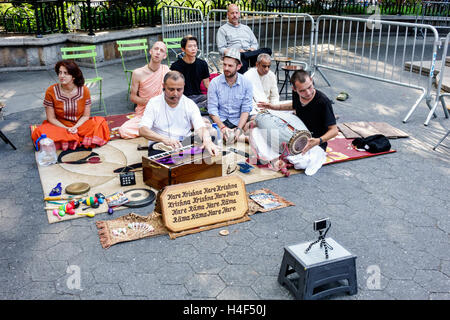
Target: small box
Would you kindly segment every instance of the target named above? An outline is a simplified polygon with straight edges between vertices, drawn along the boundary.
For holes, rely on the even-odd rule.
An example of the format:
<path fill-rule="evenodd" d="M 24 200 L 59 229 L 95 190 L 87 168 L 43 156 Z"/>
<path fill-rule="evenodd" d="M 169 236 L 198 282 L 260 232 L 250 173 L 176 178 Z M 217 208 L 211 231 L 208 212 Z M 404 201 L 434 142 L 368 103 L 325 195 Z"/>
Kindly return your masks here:
<path fill-rule="evenodd" d="M 136 183 L 135 173 L 133 172 L 128 172 L 124 173 L 121 173 L 120 176 L 120 182 L 121 186 L 124 186 L 135 185 Z"/>
<path fill-rule="evenodd" d="M 184 156 L 180 159 L 177 154 L 173 154 L 174 163 L 165 163 L 161 160 L 163 156 L 167 157 L 167 155 L 162 155 L 160 158 L 154 156 L 150 157 L 142 156 L 143 176 L 144 184 L 159 190 L 166 186 L 171 185 L 222 176 L 222 168 L 221 157 L 217 158 L 221 161 L 217 161 L 216 157 L 211 157 L 206 151 L 198 154 Z"/>

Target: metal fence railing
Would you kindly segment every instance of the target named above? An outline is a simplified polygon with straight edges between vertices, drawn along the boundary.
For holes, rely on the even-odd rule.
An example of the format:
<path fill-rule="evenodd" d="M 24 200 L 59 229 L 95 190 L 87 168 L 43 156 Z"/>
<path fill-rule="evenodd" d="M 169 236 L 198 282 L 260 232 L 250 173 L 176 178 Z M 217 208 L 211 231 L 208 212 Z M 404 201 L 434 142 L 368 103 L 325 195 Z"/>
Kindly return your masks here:
<path fill-rule="evenodd" d="M 314 27 L 314 20 L 310 15 L 302 13 L 290 13 L 282 12 L 278 13 L 253 11 L 241 11 L 241 23 L 248 26 L 259 40 L 259 47 L 267 47 L 271 48 L 274 55 L 280 55 L 292 57 L 294 63 L 299 63 L 304 65 L 308 69 L 312 66 L 313 58 L 313 49 L 314 37 L 313 33 Z M 212 55 L 219 55 L 216 40 L 217 32 L 221 26 L 227 22 L 226 10 L 211 10 L 206 17 L 206 28 L 205 37 L 206 57 L 214 61 Z"/>
<path fill-rule="evenodd" d="M 443 81 L 445 77 L 447 60 L 447 55 L 450 38 L 450 33 L 448 33 L 445 39 L 442 51 L 441 67 L 440 71 L 438 75 L 439 79 L 436 91 L 435 101 L 428 115 L 424 124 L 427 126 L 431 118 L 435 112 L 440 102 L 443 108 L 445 117 L 449 119 L 449 113 L 445 101 L 443 97 L 450 96 L 450 92 L 442 92 Z"/>
<path fill-rule="evenodd" d="M 367 10 L 371 6 L 376 5 L 381 15 L 399 15 L 416 17 L 418 23 L 428 23 L 432 20 L 440 20 L 440 26 L 443 26 L 442 19 L 448 19 L 448 2 L 415 1 L 339 0 L 248 0 L 241 1 L 221 0 L 12 0 L 8 1 L 1 0 L 0 5 L 0 33 L 25 34 L 34 34 L 39 37 L 44 34 L 59 33 L 65 33 L 71 31 L 78 31 L 87 32 L 91 35 L 98 31 L 111 30 L 144 26 L 155 26 L 161 23 L 161 8 L 165 6 L 175 6 L 192 8 L 201 11 L 204 17 L 212 10 L 225 9 L 228 4 L 233 2 L 237 3 L 242 11 L 247 11 L 297 13 L 306 13 L 312 15 L 351 15 L 372 14 Z"/>
<path fill-rule="evenodd" d="M 450 31 L 450 2 L 444 2 L 424 1 L 421 5 L 421 10 L 416 12 L 416 23 L 427 24 L 434 26 L 438 30 L 446 33 Z M 422 29 L 420 34 L 423 34 Z"/>
<path fill-rule="evenodd" d="M 427 104 L 431 108 L 431 95 L 437 49 L 439 42 L 437 30 L 429 25 L 357 18 L 332 16 L 320 16 L 316 22 L 316 34 L 314 64 L 315 68 L 325 79 L 329 83 L 321 69 L 328 69 L 333 70 L 421 90 L 423 92 L 411 108 L 403 121 L 407 121 L 420 102 L 425 98 Z M 424 37 L 418 37 L 419 30 L 423 30 Z M 417 75 L 425 75 L 425 78 Z"/>
<path fill-rule="evenodd" d="M 163 39 L 170 38 L 181 38 L 189 34 L 194 36 L 198 39 L 200 52 L 204 53 L 204 18 L 201 10 L 187 7 L 163 6 L 161 9 L 162 35 Z"/>

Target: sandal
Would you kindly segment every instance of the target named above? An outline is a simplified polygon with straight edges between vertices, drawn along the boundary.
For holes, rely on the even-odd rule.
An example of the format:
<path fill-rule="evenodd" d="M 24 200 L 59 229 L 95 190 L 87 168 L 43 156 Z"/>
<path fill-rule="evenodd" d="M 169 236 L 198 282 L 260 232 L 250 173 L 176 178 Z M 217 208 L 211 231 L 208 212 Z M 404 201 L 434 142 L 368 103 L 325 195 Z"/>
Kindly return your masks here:
<path fill-rule="evenodd" d="M 349 96 L 348 93 L 344 92 L 340 92 L 336 99 L 340 101 L 344 101 L 348 99 Z"/>

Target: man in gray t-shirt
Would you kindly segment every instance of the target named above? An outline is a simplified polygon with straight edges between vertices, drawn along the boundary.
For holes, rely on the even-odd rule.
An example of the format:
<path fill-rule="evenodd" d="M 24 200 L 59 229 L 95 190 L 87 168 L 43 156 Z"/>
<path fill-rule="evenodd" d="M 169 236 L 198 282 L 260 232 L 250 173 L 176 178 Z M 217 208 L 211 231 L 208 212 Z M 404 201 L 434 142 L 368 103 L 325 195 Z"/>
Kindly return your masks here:
<path fill-rule="evenodd" d="M 241 53 L 242 68 L 238 72 L 242 74 L 246 72 L 249 66 L 254 66 L 256 62 L 257 56 L 261 53 L 266 53 L 271 55 L 273 51 L 269 48 L 259 48 L 258 41 L 250 28 L 246 25 L 240 24 L 240 12 L 238 7 L 235 3 L 228 6 L 227 14 L 228 22 L 220 27 L 217 33 L 217 43 L 218 49 L 222 56 L 227 53 L 230 48 L 237 48 Z"/>

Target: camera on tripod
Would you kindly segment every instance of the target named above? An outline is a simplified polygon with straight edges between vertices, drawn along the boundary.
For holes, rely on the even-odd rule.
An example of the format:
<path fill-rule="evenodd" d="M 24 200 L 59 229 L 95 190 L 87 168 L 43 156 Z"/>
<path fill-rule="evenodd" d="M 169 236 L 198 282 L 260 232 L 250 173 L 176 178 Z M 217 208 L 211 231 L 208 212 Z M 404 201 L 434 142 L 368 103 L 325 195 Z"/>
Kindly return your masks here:
<path fill-rule="evenodd" d="M 329 230 L 331 225 L 330 218 L 326 218 L 314 221 L 313 226 L 314 231 L 318 231 L 319 233 L 319 239 L 311 243 L 305 251 L 306 255 L 313 246 L 314 245 L 318 243 L 320 244 L 320 248 L 323 248 L 325 252 L 325 257 L 327 260 L 329 256 L 328 251 L 329 250 L 333 250 L 333 247 L 329 245 L 326 241 L 326 235 Z"/>
<path fill-rule="evenodd" d="M 330 227 L 330 218 L 325 218 L 323 219 L 322 219 L 314 221 L 313 226 L 314 231 L 319 231 L 324 230 Z"/>

